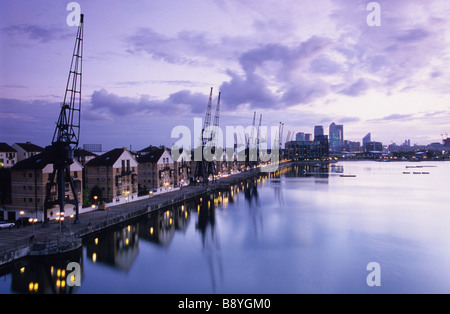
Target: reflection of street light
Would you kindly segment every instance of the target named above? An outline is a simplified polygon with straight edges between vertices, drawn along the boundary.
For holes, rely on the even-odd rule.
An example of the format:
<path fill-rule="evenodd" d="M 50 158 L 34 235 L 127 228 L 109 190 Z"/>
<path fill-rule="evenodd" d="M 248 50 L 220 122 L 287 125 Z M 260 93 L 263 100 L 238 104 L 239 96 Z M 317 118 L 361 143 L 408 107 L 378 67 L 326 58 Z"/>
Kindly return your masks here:
<path fill-rule="evenodd" d="M 32 225 L 32 234 L 34 237 L 34 224 L 39 220 L 36 218 L 29 218 L 29 220 L 28 220 Z"/>

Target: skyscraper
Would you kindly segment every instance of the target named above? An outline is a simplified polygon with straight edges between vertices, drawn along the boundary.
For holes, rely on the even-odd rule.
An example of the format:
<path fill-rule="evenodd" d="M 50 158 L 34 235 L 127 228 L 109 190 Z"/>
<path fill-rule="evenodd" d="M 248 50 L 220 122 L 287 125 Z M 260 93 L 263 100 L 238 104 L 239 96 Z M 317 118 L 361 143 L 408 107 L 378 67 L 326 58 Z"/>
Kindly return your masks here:
<path fill-rule="evenodd" d="M 305 133 L 303 132 L 298 132 L 296 135 L 296 141 L 305 141 Z"/>
<path fill-rule="evenodd" d="M 362 145 L 364 148 L 366 144 L 371 142 L 371 133 L 368 133 L 367 135 L 363 137 L 362 141 Z"/>
<path fill-rule="evenodd" d="M 343 146 L 343 140 L 344 142 L 343 135 L 343 125 L 337 125 L 333 122 L 329 127 L 329 132 L 330 150 L 334 152 L 338 152 L 342 150 Z"/>
<path fill-rule="evenodd" d="M 323 126 L 315 126 L 314 131 L 314 140 L 317 140 L 317 138 L 324 135 L 324 131 Z"/>

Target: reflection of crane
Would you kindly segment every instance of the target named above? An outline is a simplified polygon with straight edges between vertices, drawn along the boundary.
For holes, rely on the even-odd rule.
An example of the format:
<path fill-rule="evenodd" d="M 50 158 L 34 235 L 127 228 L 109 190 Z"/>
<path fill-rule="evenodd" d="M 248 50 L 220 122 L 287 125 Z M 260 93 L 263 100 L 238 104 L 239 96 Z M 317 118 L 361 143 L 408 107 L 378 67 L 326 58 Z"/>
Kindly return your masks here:
<path fill-rule="evenodd" d="M 214 201 L 211 201 L 210 197 L 205 196 L 201 198 L 199 206 L 198 216 L 198 220 L 196 225 L 196 229 L 200 230 L 202 239 L 203 251 L 205 253 L 211 277 L 213 292 L 216 292 L 216 266 L 219 273 L 219 279 L 223 281 L 223 269 L 220 251 L 220 240 L 219 235 L 215 221 L 215 205 Z"/>
<path fill-rule="evenodd" d="M 44 205 L 44 222 L 48 223 L 47 210 L 59 204 L 60 213 L 64 213 L 65 204 L 70 204 L 74 205 L 76 213 L 75 222 L 78 222 L 78 198 L 73 179 L 70 175 L 70 166 L 73 162 L 73 151 L 79 145 L 81 101 L 82 65 L 83 43 L 83 25 L 84 15 L 81 14 L 69 73 L 64 100 L 56 126 L 51 146 L 45 147 L 45 152 L 53 166 L 53 171 L 50 175 L 46 190 L 46 195 Z M 65 198 L 66 183 L 69 183 L 74 199 Z M 57 189 L 56 199 L 53 199 L 52 190 L 55 186 Z"/>

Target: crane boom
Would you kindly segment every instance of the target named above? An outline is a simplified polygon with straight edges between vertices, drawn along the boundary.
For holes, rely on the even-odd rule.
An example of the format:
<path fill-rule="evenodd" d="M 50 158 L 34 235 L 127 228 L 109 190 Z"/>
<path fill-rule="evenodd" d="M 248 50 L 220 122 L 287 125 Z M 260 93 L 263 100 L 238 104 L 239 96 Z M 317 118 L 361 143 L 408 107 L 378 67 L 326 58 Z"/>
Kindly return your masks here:
<path fill-rule="evenodd" d="M 48 223 L 47 211 L 57 205 L 59 206 L 60 215 L 64 214 L 66 204 L 70 204 L 74 206 L 75 212 L 75 223 L 79 222 L 79 205 L 76 186 L 73 179 L 70 174 L 70 167 L 73 162 L 73 150 L 78 147 L 80 130 L 81 99 L 83 44 L 83 35 L 84 15 L 81 14 L 74 47 L 65 93 L 64 99 L 54 133 L 51 145 L 46 147 L 44 152 L 47 156 L 49 161 L 53 166 L 53 171 L 50 175 L 46 188 L 46 195 L 44 203 L 44 224 Z M 73 196 L 73 200 L 66 194 L 66 183 L 68 183 Z"/>
<path fill-rule="evenodd" d="M 211 119 L 212 101 L 213 87 L 211 87 L 209 99 L 204 122 L 203 127 L 202 134 L 200 140 L 200 146 L 196 148 L 200 150 L 201 160 L 197 160 L 194 178 L 195 183 L 199 182 L 200 178 L 202 179 L 204 185 L 208 184 L 208 179 L 211 174 L 214 181 L 216 172 L 215 168 L 214 161 L 205 158 L 205 148 L 209 149 L 214 155 L 215 149 L 215 139 L 216 135 L 213 133 L 217 132 L 216 127 L 218 127 L 219 122 L 220 102 L 220 92 L 219 95 L 218 102 L 215 115 L 214 122 L 214 130 L 211 130 Z"/>
<path fill-rule="evenodd" d="M 54 133 L 52 143 L 66 143 L 72 146 L 73 144 L 75 149 L 79 143 L 80 125 L 81 103 L 82 70 L 83 38 L 83 26 L 84 15 L 81 13 L 80 20 L 80 24 L 78 28 L 76 39 L 73 51 L 72 59 L 68 77 L 64 99 L 60 114 Z"/>

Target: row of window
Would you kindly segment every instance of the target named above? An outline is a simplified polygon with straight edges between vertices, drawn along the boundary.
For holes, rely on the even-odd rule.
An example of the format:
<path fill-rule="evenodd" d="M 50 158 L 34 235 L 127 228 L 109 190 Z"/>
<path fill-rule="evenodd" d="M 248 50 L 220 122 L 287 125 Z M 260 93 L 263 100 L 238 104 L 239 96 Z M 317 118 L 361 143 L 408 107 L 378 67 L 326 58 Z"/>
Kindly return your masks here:
<path fill-rule="evenodd" d="M 33 172 L 28 172 L 30 173 L 23 172 L 23 178 L 33 178 Z M 78 178 L 79 176 L 78 170 L 77 172 L 76 170 L 73 174 L 73 178 Z M 36 178 L 40 178 L 40 173 L 38 172 L 36 172 Z"/>

